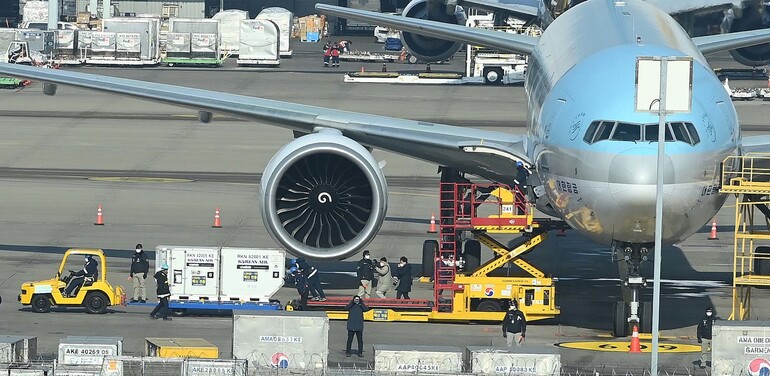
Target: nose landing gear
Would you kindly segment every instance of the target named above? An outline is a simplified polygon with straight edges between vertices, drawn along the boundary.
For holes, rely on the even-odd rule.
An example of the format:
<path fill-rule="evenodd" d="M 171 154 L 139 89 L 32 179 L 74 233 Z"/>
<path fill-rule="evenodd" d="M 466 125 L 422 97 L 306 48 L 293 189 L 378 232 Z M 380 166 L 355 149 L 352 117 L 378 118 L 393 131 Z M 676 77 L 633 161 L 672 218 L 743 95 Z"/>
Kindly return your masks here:
<path fill-rule="evenodd" d="M 616 302 L 613 308 L 614 313 L 612 331 L 612 335 L 616 337 L 627 337 L 633 325 L 637 325 L 640 332 L 650 332 L 652 328 L 652 302 L 642 302 L 640 291 L 647 286 L 647 282 L 641 273 L 642 262 L 648 261 L 652 246 L 647 244 L 625 244 L 615 242 L 613 246 L 613 261 L 618 263 L 619 275 L 623 285 L 622 290 L 623 300 Z"/>

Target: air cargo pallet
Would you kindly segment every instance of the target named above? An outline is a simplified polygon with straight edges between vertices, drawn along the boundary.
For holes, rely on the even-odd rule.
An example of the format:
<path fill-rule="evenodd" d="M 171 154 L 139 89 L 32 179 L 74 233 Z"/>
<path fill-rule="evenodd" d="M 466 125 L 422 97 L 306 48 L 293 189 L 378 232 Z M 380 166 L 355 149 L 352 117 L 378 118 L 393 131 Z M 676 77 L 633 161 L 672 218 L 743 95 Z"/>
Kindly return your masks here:
<path fill-rule="evenodd" d="M 159 60 L 132 60 L 110 59 L 86 59 L 85 63 L 89 65 L 100 66 L 154 66 L 159 64 Z"/>
<path fill-rule="evenodd" d="M 197 59 L 175 58 L 166 58 L 162 59 L 162 63 L 170 67 L 177 66 L 213 66 L 217 67 L 222 65 L 223 61 L 222 59 Z"/>

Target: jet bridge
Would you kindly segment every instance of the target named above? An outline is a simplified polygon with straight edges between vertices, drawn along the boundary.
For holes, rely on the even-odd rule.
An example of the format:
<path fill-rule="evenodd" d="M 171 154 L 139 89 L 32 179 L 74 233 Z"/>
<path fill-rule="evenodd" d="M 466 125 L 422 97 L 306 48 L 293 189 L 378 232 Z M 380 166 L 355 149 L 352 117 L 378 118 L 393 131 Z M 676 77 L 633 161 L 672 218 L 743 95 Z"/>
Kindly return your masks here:
<path fill-rule="evenodd" d="M 732 310 L 729 320 L 744 320 L 749 319 L 752 289 L 770 287 L 770 208 L 770 154 L 760 154 L 750 153 L 743 156 L 731 156 L 723 160 L 719 193 L 734 194 L 736 198 L 735 213 L 733 282 L 732 295 Z"/>

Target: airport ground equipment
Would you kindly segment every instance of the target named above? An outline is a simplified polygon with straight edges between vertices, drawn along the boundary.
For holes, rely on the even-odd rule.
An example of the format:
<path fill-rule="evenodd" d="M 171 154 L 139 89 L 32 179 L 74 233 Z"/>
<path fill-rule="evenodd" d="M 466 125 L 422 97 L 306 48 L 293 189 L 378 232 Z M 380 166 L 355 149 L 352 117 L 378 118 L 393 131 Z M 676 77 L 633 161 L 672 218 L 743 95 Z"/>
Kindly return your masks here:
<path fill-rule="evenodd" d="M 281 303 L 271 298 L 283 285 L 285 270 L 285 255 L 282 249 L 251 249 L 247 248 L 168 246 L 161 245 L 156 248 L 156 267 L 165 264 L 169 265 L 168 277 L 171 296 L 169 302 L 169 307 L 175 315 L 181 315 L 195 311 L 244 311 L 277 310 L 281 309 Z"/>
<path fill-rule="evenodd" d="M 770 287 L 770 216 L 770 159 L 770 154 L 761 154 L 749 153 L 743 156 L 730 156 L 723 161 L 720 182 L 720 186 L 705 187 L 702 194 L 734 194 L 736 198 L 735 213 L 733 282 L 731 320 L 749 320 L 752 289 Z"/>
<path fill-rule="evenodd" d="M 107 261 L 103 251 L 99 249 L 70 249 L 65 252 L 56 275 L 52 278 L 47 280 L 23 283 L 21 287 L 21 293 L 18 297 L 18 301 L 25 306 L 31 306 L 33 311 L 41 313 L 49 312 L 52 306 L 69 307 L 84 307 L 87 313 L 104 313 L 109 306 L 125 304 L 125 293 L 121 286 L 112 286 L 107 280 Z M 63 292 L 75 271 L 70 270 L 70 274 L 64 275 L 69 257 L 82 257 L 88 254 L 98 260 L 98 272 L 94 277 L 86 278 L 84 285 L 78 290 L 75 297 L 64 297 Z M 69 265 L 80 265 L 80 259 L 76 264 L 71 261 Z"/>
<path fill-rule="evenodd" d="M 547 230 L 566 228 L 562 221 L 536 221 L 533 216 L 534 209 L 520 190 L 500 184 L 481 184 L 442 182 L 440 188 L 439 240 L 427 240 L 423 246 L 423 272 L 434 277 L 434 296 L 429 300 L 365 299 L 365 303 L 373 309 L 364 314 L 365 319 L 371 321 L 407 321 L 418 322 L 441 321 L 501 321 L 511 300 L 517 300 L 529 322 L 557 317 L 560 311 L 556 303 L 556 279 L 550 277 L 522 257 L 546 239 Z M 306 304 L 310 310 L 325 310 L 330 319 L 347 319 L 347 313 L 344 309 L 351 297 L 327 297 L 327 301 L 310 301 Z M 512 247 L 507 247 L 493 238 L 491 234 L 521 234 Z M 489 248 L 496 254 L 488 262 L 481 263 L 481 243 Z M 512 277 L 500 271 L 511 262 L 518 267 L 517 276 Z M 287 304 L 287 310 L 296 309 L 294 301 Z"/>

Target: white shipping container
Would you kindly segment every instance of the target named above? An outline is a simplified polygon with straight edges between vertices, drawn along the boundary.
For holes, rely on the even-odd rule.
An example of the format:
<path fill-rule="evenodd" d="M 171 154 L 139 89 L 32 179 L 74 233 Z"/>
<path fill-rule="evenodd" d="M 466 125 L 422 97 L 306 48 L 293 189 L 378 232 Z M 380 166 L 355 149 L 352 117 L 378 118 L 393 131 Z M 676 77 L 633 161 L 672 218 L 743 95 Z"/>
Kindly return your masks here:
<path fill-rule="evenodd" d="M 261 61 L 280 61 L 280 48 L 279 31 L 277 25 L 273 22 L 269 20 L 245 20 L 241 21 L 240 40 L 239 62 L 250 60 Z"/>
<path fill-rule="evenodd" d="M 220 301 L 236 301 L 269 302 L 270 298 L 283 286 L 285 267 L 285 255 L 282 249 L 258 249 L 228 248 L 221 248 L 221 278 Z"/>
<path fill-rule="evenodd" d="M 42 369 L 8 369 L 8 376 L 44 376 L 46 375 L 46 371 Z"/>
<path fill-rule="evenodd" d="M 109 32 L 138 34 L 140 38 L 138 45 L 141 46 L 141 59 L 146 60 L 157 60 L 160 56 L 159 44 L 160 22 L 160 18 L 110 18 L 104 20 L 103 30 Z"/>
<path fill-rule="evenodd" d="M 37 338 L 29 336 L 0 335 L 0 363 L 28 363 L 37 357 Z"/>
<path fill-rule="evenodd" d="M 195 19 L 173 18 L 169 18 L 169 32 L 176 33 L 197 33 L 216 34 L 218 38 L 220 34 L 219 28 L 220 26 L 219 20 L 211 19 Z"/>
<path fill-rule="evenodd" d="M 217 13 L 212 16 L 212 18 L 220 21 L 220 41 L 222 51 L 235 52 L 239 51 L 239 32 L 240 22 L 249 18 L 248 11 L 229 9 Z"/>
<path fill-rule="evenodd" d="M 96 337 L 74 336 L 69 336 L 60 340 L 58 351 L 58 362 L 62 365 L 81 365 L 98 366 L 102 364 L 105 357 L 122 355 L 122 337 Z"/>
<path fill-rule="evenodd" d="M 245 360 L 197 360 L 189 359 L 185 361 L 185 376 L 208 376 L 212 375 L 223 376 L 247 376 L 247 366 Z"/>
<path fill-rule="evenodd" d="M 180 247 L 158 246 L 156 250 L 156 267 L 158 268 L 165 263 L 169 264 L 169 283 L 172 300 L 218 300 L 219 284 L 219 247 Z"/>
<path fill-rule="evenodd" d="M 216 34 L 191 33 L 191 52 L 196 52 L 209 53 L 213 54 L 213 58 L 218 56 L 217 51 L 218 46 Z"/>
<path fill-rule="evenodd" d="M 303 311 L 254 311 L 251 315 L 233 315 L 233 345 L 232 354 L 234 358 L 247 360 L 251 369 L 266 368 L 285 368 L 293 370 L 323 370 L 327 364 L 329 349 L 328 343 L 329 319 L 325 312 Z"/>
<path fill-rule="evenodd" d="M 561 368 L 560 355 L 549 349 L 542 349 L 527 347 L 512 352 L 505 348 L 495 348 L 468 346 L 466 350 L 467 370 L 474 374 L 495 375 L 557 376 L 561 374 Z"/>
<path fill-rule="evenodd" d="M 166 49 L 170 57 L 189 57 L 191 49 L 191 39 L 190 41 L 191 33 L 168 33 L 167 38 Z"/>
<path fill-rule="evenodd" d="M 135 53 L 138 54 L 142 51 L 141 41 L 141 35 L 138 33 L 116 33 L 116 48 L 117 52 Z"/>
<path fill-rule="evenodd" d="M 458 374 L 462 372 L 463 358 L 463 350 L 458 347 L 442 346 L 416 346 L 374 345 L 374 352 L 375 372 L 383 372 L 401 374 L 407 373 L 416 374 Z"/>
<path fill-rule="evenodd" d="M 76 38 L 75 35 L 75 30 L 56 30 L 57 39 L 56 48 L 58 50 L 65 50 L 68 52 L 74 51 Z"/>
<path fill-rule="evenodd" d="M 293 22 L 293 13 L 284 8 L 276 7 L 268 7 L 270 8 L 263 9 L 255 19 L 264 19 L 272 21 L 277 25 L 279 32 L 279 43 L 281 55 L 282 56 L 290 55 L 290 44 Z"/>
<path fill-rule="evenodd" d="M 116 49 L 116 41 L 117 37 L 116 33 L 112 32 L 92 32 L 91 50 L 95 52 L 114 52 Z"/>
<path fill-rule="evenodd" d="M 712 329 L 712 375 L 716 376 L 739 375 L 765 375 L 759 371 L 770 372 L 770 321 L 731 321 L 717 320 Z"/>

